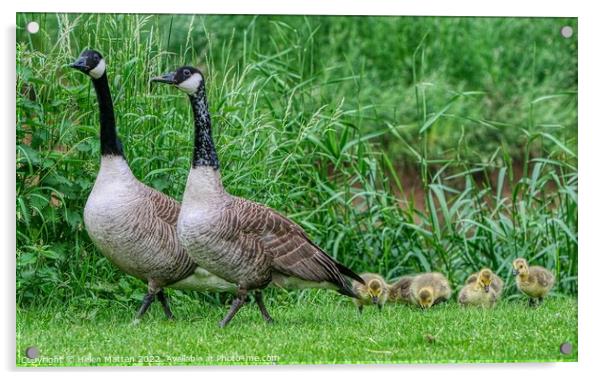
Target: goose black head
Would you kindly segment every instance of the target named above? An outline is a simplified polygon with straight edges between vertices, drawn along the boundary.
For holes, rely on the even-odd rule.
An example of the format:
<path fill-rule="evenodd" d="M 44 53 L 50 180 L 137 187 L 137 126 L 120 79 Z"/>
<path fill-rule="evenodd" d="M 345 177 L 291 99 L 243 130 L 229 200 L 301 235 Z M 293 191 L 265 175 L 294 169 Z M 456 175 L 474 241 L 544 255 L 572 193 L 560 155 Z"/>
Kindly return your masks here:
<path fill-rule="evenodd" d="M 74 68 L 90 76 L 95 79 L 99 79 L 105 72 L 106 68 L 106 64 L 104 59 L 102 55 L 96 50 L 89 49 L 83 51 L 80 55 L 78 59 L 69 66 Z"/>
<path fill-rule="evenodd" d="M 184 66 L 179 68 L 174 72 L 167 73 L 161 76 L 152 78 L 151 81 L 154 82 L 164 83 L 173 85 L 184 92 L 189 95 L 193 95 L 199 92 L 199 91 L 203 86 L 204 78 L 200 70 L 190 66 Z"/>

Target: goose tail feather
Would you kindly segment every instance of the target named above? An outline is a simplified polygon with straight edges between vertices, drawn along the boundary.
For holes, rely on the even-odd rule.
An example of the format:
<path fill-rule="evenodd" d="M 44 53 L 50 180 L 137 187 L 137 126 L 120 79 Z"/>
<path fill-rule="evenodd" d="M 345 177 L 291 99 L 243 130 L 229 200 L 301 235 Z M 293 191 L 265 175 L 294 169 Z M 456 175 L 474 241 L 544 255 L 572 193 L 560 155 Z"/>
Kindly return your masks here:
<path fill-rule="evenodd" d="M 357 274 L 350 269 L 343 265 L 337 262 L 336 265 L 338 270 L 344 275 L 352 279 L 361 283 L 361 284 L 365 285 L 365 281 Z"/>
<path fill-rule="evenodd" d="M 345 283 L 340 286 L 337 291 L 341 294 L 349 297 L 359 299 L 359 296 L 349 285 L 346 280 Z"/>
<path fill-rule="evenodd" d="M 350 269 L 340 263 L 336 262 L 337 269 L 345 276 L 350 278 L 364 285 L 365 285 L 365 281 L 358 275 Z M 353 298 L 359 298 L 358 294 L 352 288 L 347 280 L 348 279 L 343 279 L 339 285 L 339 293 Z"/>

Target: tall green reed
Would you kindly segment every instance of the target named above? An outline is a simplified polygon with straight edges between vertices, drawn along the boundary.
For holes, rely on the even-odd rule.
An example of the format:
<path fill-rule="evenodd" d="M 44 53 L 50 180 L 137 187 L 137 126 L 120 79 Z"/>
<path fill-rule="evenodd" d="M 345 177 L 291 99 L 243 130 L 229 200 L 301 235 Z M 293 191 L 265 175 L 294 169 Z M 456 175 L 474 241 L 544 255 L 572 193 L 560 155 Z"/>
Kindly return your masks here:
<path fill-rule="evenodd" d="M 488 265 L 508 281 L 511 259 L 520 256 L 555 269 L 559 281 L 558 292 L 576 294 L 577 277 L 577 161 L 574 125 L 554 122 L 541 108 L 572 103 L 573 91 L 539 94 L 547 85 L 531 77 L 533 92 L 524 98 L 511 124 L 491 119 L 489 88 L 442 89 L 435 79 L 443 69 L 430 63 L 432 45 L 438 48 L 437 23 L 427 21 L 410 48 L 392 53 L 394 58 L 410 63 L 408 93 L 413 92 L 412 112 L 392 116 L 382 109 L 397 96 L 368 64 L 346 60 L 339 43 L 362 52 L 377 49 L 370 57 L 377 68 L 387 72 L 385 51 L 360 28 L 345 31 L 345 18 L 233 17 L 110 15 L 19 15 L 20 26 L 35 16 L 43 27 L 40 36 L 26 36 L 19 30 L 17 50 L 17 301 L 21 305 L 105 298 L 128 302 L 141 297 L 142 284 L 118 272 L 93 247 L 83 228 L 82 210 L 98 168 L 99 154 L 96 100 L 88 79 L 64 67 L 85 47 L 95 47 L 106 55 L 121 138 L 132 170 L 142 181 L 180 200 L 191 156 L 192 119 L 188 103 L 180 93 L 149 85 L 148 78 L 185 63 L 197 65 L 207 73 L 210 104 L 225 186 L 232 193 L 264 203 L 292 217 L 329 253 L 358 271 L 378 271 L 391 278 L 413 271 L 438 270 L 448 274 L 455 285 L 461 283 L 469 272 Z M 395 20 L 369 20 L 365 28 L 402 28 Z M 498 147 L 486 150 L 476 137 L 493 131 Z M 407 176 L 416 176 L 420 186 L 416 193 L 407 188 Z M 526 127 L 505 133 L 521 117 Z M 559 117 L 574 122 L 570 112 Z M 462 29 L 472 25 L 463 20 Z"/>

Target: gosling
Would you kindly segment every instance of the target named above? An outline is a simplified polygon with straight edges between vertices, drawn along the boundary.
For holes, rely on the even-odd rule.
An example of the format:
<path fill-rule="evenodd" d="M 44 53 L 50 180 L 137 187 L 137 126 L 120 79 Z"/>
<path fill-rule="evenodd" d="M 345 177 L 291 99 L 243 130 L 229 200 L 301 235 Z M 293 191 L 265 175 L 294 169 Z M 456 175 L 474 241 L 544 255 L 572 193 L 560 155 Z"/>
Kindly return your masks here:
<path fill-rule="evenodd" d="M 387 302 L 394 303 L 412 303 L 411 299 L 410 286 L 415 276 L 411 275 L 407 275 L 401 277 L 394 283 L 388 287 L 388 297 Z"/>
<path fill-rule="evenodd" d="M 468 277 L 465 285 L 461 290 L 458 297 L 458 301 L 461 305 L 466 306 L 470 305 L 475 306 L 480 306 L 490 308 L 494 306 L 502 294 L 504 285 L 503 281 L 488 268 L 485 268 L 480 271 Z"/>
<path fill-rule="evenodd" d="M 451 296 L 451 288 L 447 279 L 443 274 L 436 272 L 432 272 L 430 273 L 423 273 L 414 276 L 409 287 L 410 299 L 411 303 L 424 309 L 428 309 L 434 305 L 447 301 Z"/>
<path fill-rule="evenodd" d="M 517 286 L 523 293 L 529 297 L 529 306 L 536 306 L 542 303 L 543 298 L 547 295 L 554 285 L 555 281 L 555 276 L 548 270 L 540 266 L 529 266 L 525 258 L 519 258 L 513 261 L 513 273 L 516 277 L 516 282 Z"/>
<path fill-rule="evenodd" d="M 358 312 L 362 313 L 364 305 L 376 305 L 382 311 L 383 306 L 387 301 L 389 289 L 388 285 L 380 275 L 372 273 L 364 273 L 359 276 L 365 281 L 365 285 L 357 281 L 353 281 L 352 289 L 358 296 L 358 298 L 353 298 L 353 301 L 358 308 Z"/>

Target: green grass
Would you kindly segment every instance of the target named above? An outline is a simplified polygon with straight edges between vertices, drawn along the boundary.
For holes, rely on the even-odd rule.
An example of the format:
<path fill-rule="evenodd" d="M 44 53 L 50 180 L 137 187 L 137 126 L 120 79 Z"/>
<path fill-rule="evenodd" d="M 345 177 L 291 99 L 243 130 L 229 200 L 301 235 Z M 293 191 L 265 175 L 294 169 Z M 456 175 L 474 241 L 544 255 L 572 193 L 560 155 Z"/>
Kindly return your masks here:
<path fill-rule="evenodd" d="M 330 293 L 317 293 L 311 301 L 291 304 L 269 301 L 268 306 L 277 323 L 270 325 L 264 324 L 254 303 L 245 307 L 225 330 L 217 328 L 217 322 L 227 310 L 226 306 L 187 303 L 174 305 L 177 321 L 165 321 L 157 304 L 139 325 L 131 325 L 134 308 L 112 303 L 88 307 L 76 306 L 57 308 L 17 309 L 17 364 L 25 366 L 44 365 L 24 358 L 25 347 L 37 346 L 44 360 L 63 357 L 52 365 L 196 365 L 347 363 L 387 363 L 577 361 L 577 302 L 574 298 L 550 297 L 538 308 L 528 308 L 524 299 L 503 300 L 495 309 L 461 308 L 453 301 L 424 311 L 404 305 L 388 305 L 381 314 L 376 308 L 367 308 L 361 316 L 349 300 Z M 560 354 L 559 347 L 564 341 L 573 344 L 573 352 L 569 355 Z"/>

